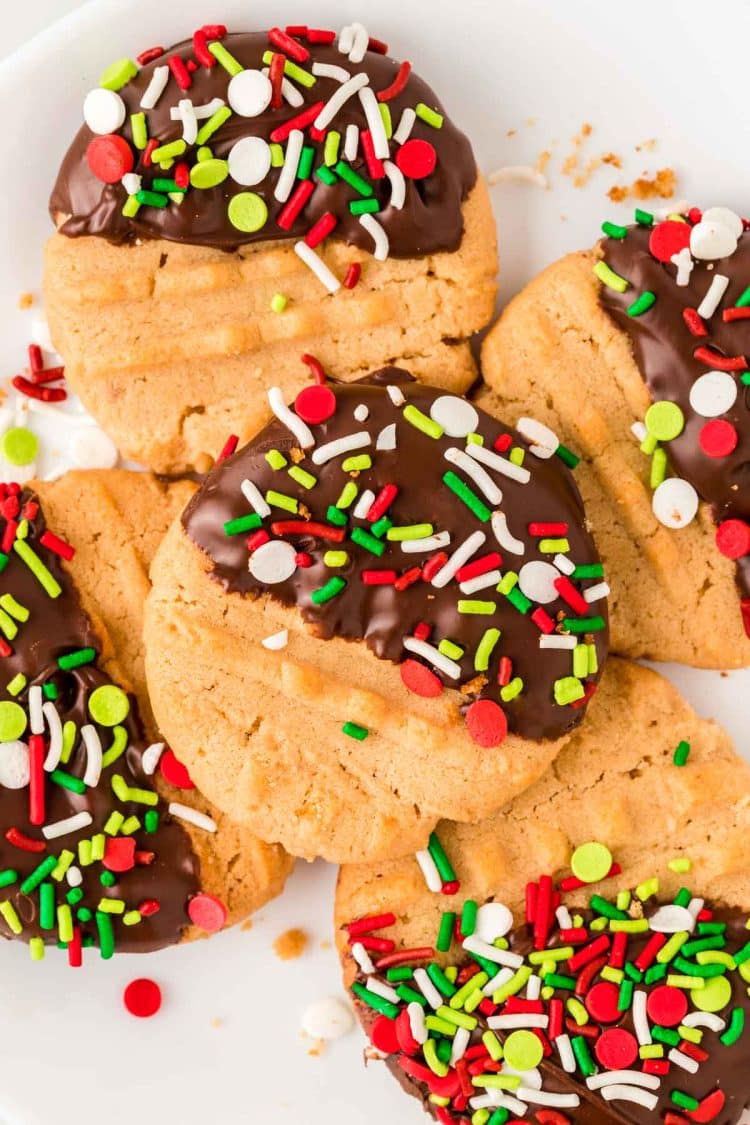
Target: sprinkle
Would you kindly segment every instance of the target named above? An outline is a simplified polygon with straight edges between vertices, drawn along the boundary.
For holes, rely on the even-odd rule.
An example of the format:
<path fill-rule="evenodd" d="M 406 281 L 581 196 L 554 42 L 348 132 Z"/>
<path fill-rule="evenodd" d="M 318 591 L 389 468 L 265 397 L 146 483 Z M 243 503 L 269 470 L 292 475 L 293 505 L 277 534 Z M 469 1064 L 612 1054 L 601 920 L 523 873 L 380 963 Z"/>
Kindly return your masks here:
<path fill-rule="evenodd" d="M 24 540 L 16 539 L 13 544 L 13 548 L 48 595 L 52 598 L 58 598 L 62 592 L 62 588 L 35 552 Z"/>
<path fill-rule="evenodd" d="M 93 818 L 89 812 L 84 810 L 65 819 L 42 827 L 42 834 L 47 839 L 54 839 L 72 832 L 78 831 L 85 828 L 93 822 Z"/>
<path fill-rule="evenodd" d="M 389 241 L 387 233 L 381 224 L 370 214 L 362 214 L 359 218 L 359 222 L 372 238 L 374 243 L 373 256 L 377 261 L 384 261 L 388 258 L 389 250 Z"/>
<path fill-rule="evenodd" d="M 443 476 L 442 480 L 451 490 L 472 512 L 477 518 L 483 522 L 489 521 L 492 513 L 480 499 L 456 474 L 449 470 Z"/>
<path fill-rule="evenodd" d="M 682 739 L 678 745 L 674 753 L 673 760 L 674 764 L 679 767 L 684 767 L 687 763 L 691 748 L 690 743 Z"/>
<path fill-rule="evenodd" d="M 154 109 L 162 95 L 170 78 L 170 70 L 169 66 L 164 65 L 155 68 L 149 83 L 144 93 L 141 98 L 140 107 L 143 110 L 150 110 Z"/>
<path fill-rule="evenodd" d="M 637 317 L 645 313 L 653 306 L 656 301 L 656 296 L 652 291 L 644 290 L 632 304 L 627 307 L 627 314 L 631 317 Z"/>
<path fill-rule="evenodd" d="M 517 465 L 480 445 L 475 443 L 470 443 L 465 450 L 469 456 L 490 468 L 515 481 L 524 484 L 532 478 L 529 470 Z"/>
<path fill-rule="evenodd" d="M 336 597 L 346 587 L 346 580 L 338 576 L 334 576 L 321 587 L 311 592 L 311 600 L 314 605 L 322 605 Z"/>
<path fill-rule="evenodd" d="M 596 263 L 593 270 L 594 273 L 604 285 L 620 293 L 624 293 L 629 286 L 629 282 L 617 274 L 602 260 Z"/>
<path fill-rule="evenodd" d="M 503 493 L 484 469 L 464 451 L 455 447 L 449 447 L 444 453 L 445 459 L 459 468 L 469 476 L 492 505 L 497 505 L 502 501 Z"/>
<path fill-rule="evenodd" d="M 292 433 L 304 450 L 315 446 L 315 439 L 309 427 L 295 414 L 286 406 L 282 392 L 279 387 L 271 387 L 268 392 L 268 399 L 270 407 L 274 414 Z"/>
<path fill-rule="evenodd" d="M 307 245 L 304 240 L 296 242 L 294 248 L 295 252 L 312 271 L 329 292 L 334 293 L 340 288 L 340 283 L 333 273 L 312 248 Z"/>
<path fill-rule="evenodd" d="M 420 101 L 415 107 L 415 113 L 418 118 L 433 128 L 438 129 L 442 128 L 443 122 L 443 116 Z"/>
<path fill-rule="evenodd" d="M 342 726 L 342 732 L 348 736 L 360 742 L 365 740 L 369 733 L 368 729 L 356 723 L 348 721 Z"/>
<path fill-rule="evenodd" d="M 707 292 L 697 309 L 698 315 L 705 320 L 709 318 L 714 314 L 720 303 L 729 284 L 729 279 L 726 275 L 715 274 L 712 279 L 711 283 Z"/>
<path fill-rule="evenodd" d="M 193 825 L 210 833 L 214 833 L 218 830 L 216 823 L 211 817 L 185 805 L 177 802 L 170 802 L 168 806 L 168 811 L 172 816 L 185 821 Z"/>

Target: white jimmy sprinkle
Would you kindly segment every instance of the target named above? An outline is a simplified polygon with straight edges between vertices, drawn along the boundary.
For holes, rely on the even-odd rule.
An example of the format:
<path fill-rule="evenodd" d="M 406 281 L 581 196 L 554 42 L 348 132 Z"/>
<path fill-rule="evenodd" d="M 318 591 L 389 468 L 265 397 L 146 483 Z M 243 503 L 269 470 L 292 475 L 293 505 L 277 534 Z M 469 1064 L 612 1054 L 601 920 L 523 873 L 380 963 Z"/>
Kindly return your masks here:
<path fill-rule="evenodd" d="M 450 533 L 446 531 L 442 531 L 428 537 L 401 541 L 401 548 L 404 553 L 414 554 L 441 549 L 450 544 L 451 538 Z"/>
<path fill-rule="evenodd" d="M 158 765 L 160 759 L 166 747 L 164 742 L 158 742 L 150 745 L 144 752 L 142 758 L 142 767 L 145 774 L 149 776 L 153 775 Z"/>
<path fill-rule="evenodd" d="M 693 929 L 697 922 L 697 918 L 705 906 L 705 900 L 702 898 L 693 897 L 687 907 L 688 913 L 692 916 L 693 922 Z"/>
<path fill-rule="evenodd" d="M 530 471 L 522 466 L 517 465 L 513 462 L 482 446 L 471 442 L 467 447 L 467 452 L 471 457 L 490 468 L 519 483 L 527 484 L 531 476 Z"/>
<path fill-rule="evenodd" d="M 697 309 L 698 315 L 705 319 L 712 317 L 719 305 L 729 284 L 729 279 L 726 275 L 715 274 L 707 291 Z"/>
<path fill-rule="evenodd" d="M 498 585 L 502 577 L 500 570 L 493 570 L 476 577 L 460 583 L 459 586 L 460 590 L 463 594 L 470 595 L 484 589 Z"/>
<path fill-rule="evenodd" d="M 399 998 L 394 989 L 384 982 L 374 976 L 369 976 L 366 981 L 366 988 L 383 999 L 395 1004 L 399 1004 Z"/>
<path fill-rule="evenodd" d="M 400 387 L 394 384 L 388 384 L 386 388 L 387 393 L 392 403 L 398 407 L 403 405 L 405 401 L 405 397 Z"/>
<path fill-rule="evenodd" d="M 698 1011 L 694 1011 L 687 1014 L 682 1022 L 684 1026 L 695 1028 L 698 1027 L 705 1027 L 716 1033 L 722 1032 L 726 1026 L 726 1022 L 716 1014 Z"/>
<path fill-rule="evenodd" d="M 405 201 L 405 179 L 400 169 L 391 160 L 385 160 L 383 166 L 391 187 L 391 193 L 389 204 L 394 210 L 399 210 L 403 208 Z"/>
<path fill-rule="evenodd" d="M 389 158 L 389 144 L 379 106 L 375 93 L 369 86 L 359 89 L 359 97 L 371 135 L 375 156 L 381 161 Z"/>
<path fill-rule="evenodd" d="M 349 452 L 369 446 L 372 440 L 368 431 L 360 431 L 353 434 L 346 435 L 317 447 L 312 454 L 312 460 L 315 465 L 321 465 L 336 457 Z"/>
<path fill-rule="evenodd" d="M 359 497 L 353 511 L 354 518 L 362 520 L 365 519 L 375 498 L 374 492 L 367 488 Z"/>
<path fill-rule="evenodd" d="M 484 543 L 486 539 L 485 533 L 477 531 L 469 536 L 454 552 L 433 578 L 431 584 L 437 588 L 443 588 L 448 584 L 458 571 Z"/>
<path fill-rule="evenodd" d="M 276 633 L 263 638 L 261 642 L 262 646 L 268 650 L 275 651 L 283 650 L 288 645 L 289 634 L 288 630 L 284 629 Z"/>
<path fill-rule="evenodd" d="M 563 1069 L 566 1073 L 575 1073 L 577 1066 L 575 1057 L 569 1035 L 564 1033 L 554 1040 L 554 1044 L 557 1049 Z"/>
<path fill-rule="evenodd" d="M 198 120 L 204 120 L 210 118 L 218 109 L 222 108 L 225 104 L 224 100 L 219 97 L 215 97 L 210 102 L 199 105 L 192 104 L 193 113 Z M 182 114 L 180 108 L 180 103 L 170 109 L 170 118 L 174 121 L 178 121 L 182 119 Z"/>
<path fill-rule="evenodd" d="M 252 481 L 246 478 L 241 483 L 240 488 L 245 498 L 254 510 L 261 518 L 265 518 L 271 514 L 271 509 L 258 488 Z"/>
<path fill-rule="evenodd" d="M 465 474 L 471 478 L 490 503 L 496 505 L 502 502 L 503 494 L 501 490 L 486 471 L 471 458 L 467 452 L 456 447 L 450 447 L 444 451 L 444 458 L 450 463 L 461 469 Z"/>
<path fill-rule="evenodd" d="M 69 833 L 88 827 L 93 821 L 91 814 L 84 810 L 80 812 L 62 820 L 42 826 L 42 835 L 47 839 L 55 839 Z"/>
<path fill-rule="evenodd" d="M 670 261 L 677 267 L 676 284 L 679 287 L 686 287 L 689 283 L 694 264 L 692 256 L 688 247 L 684 247 L 679 253 L 672 255 Z"/>
<path fill-rule="evenodd" d="M 369 409 L 364 403 L 360 403 L 355 408 L 353 412 L 354 419 L 362 423 L 366 421 L 369 416 Z"/>
<path fill-rule="evenodd" d="M 284 163 L 281 169 L 274 192 L 274 196 L 277 201 L 285 203 L 288 199 L 295 184 L 298 167 L 304 141 L 304 133 L 298 129 L 293 129 L 289 135 L 285 154 Z"/>
<path fill-rule="evenodd" d="M 658 1103 L 658 1096 L 638 1087 L 625 1085 L 611 1085 L 603 1088 L 601 1092 L 604 1099 L 608 1101 L 617 1100 L 623 1100 L 638 1104 L 652 1112 Z"/>
<path fill-rule="evenodd" d="M 410 107 L 406 107 L 402 114 L 398 125 L 393 134 L 393 140 L 399 145 L 403 145 L 408 140 L 416 120 L 416 112 Z"/>
<path fill-rule="evenodd" d="M 63 747 L 63 738 L 62 723 L 53 701 L 49 700 L 43 704 L 43 714 L 47 722 L 50 734 L 50 744 L 44 762 L 44 770 L 49 773 L 59 765 Z"/>
<path fill-rule="evenodd" d="M 506 514 L 500 511 L 494 511 L 491 517 L 491 527 L 498 543 L 507 551 L 514 554 L 521 555 L 525 554 L 525 547 L 523 542 L 512 535 L 508 527 Z"/>
<path fill-rule="evenodd" d="M 491 997 L 493 993 L 501 988 L 513 978 L 514 974 L 513 970 L 504 966 L 496 975 L 491 978 L 487 982 L 482 988 L 482 994 L 486 997 Z"/>
<path fill-rule="evenodd" d="M 198 122 L 192 101 L 188 98 L 184 98 L 179 101 L 178 108 L 182 122 L 183 128 L 182 138 L 187 144 L 191 145 L 195 143 L 198 131 Z"/>
<path fill-rule="evenodd" d="M 636 990 L 633 997 L 632 1009 L 634 1030 L 640 1046 L 646 1046 L 652 1043 L 650 1027 L 647 1014 L 647 995 L 645 991 L 641 990 Z"/>
<path fill-rule="evenodd" d="M 349 123 L 346 128 L 344 143 L 344 158 L 351 163 L 355 161 L 357 157 L 359 145 L 359 128 L 355 123 Z"/>
<path fill-rule="evenodd" d="M 369 42 L 369 35 L 365 27 L 360 23 L 356 22 L 343 28 L 339 41 L 339 51 L 348 55 L 350 62 L 357 64 L 363 61 Z M 342 46 L 343 42 L 347 44 L 346 50 Z"/>
<path fill-rule="evenodd" d="M 315 440 L 311 431 L 304 421 L 287 407 L 280 387 L 271 387 L 268 392 L 268 401 L 272 411 L 279 421 L 288 428 L 299 442 L 303 449 L 308 449 L 315 445 Z"/>
<path fill-rule="evenodd" d="M 352 955 L 363 973 L 367 975 L 374 973 L 375 969 L 369 954 L 361 942 L 356 942 L 352 944 L 351 951 Z"/>
<path fill-rule="evenodd" d="M 284 99 L 292 108 L 300 108 L 304 103 L 304 96 L 287 78 L 283 77 L 281 84 L 281 92 Z M 262 70 L 262 74 L 268 78 L 269 73 L 269 68 L 265 67 Z"/>
<path fill-rule="evenodd" d="M 128 195 L 136 195 L 141 190 L 142 184 L 142 176 L 136 173 L 131 172 L 126 174 L 122 177 L 121 182 Z"/>
<path fill-rule="evenodd" d="M 42 734 L 44 731 L 44 716 L 42 704 L 42 688 L 38 685 L 34 685 L 29 688 L 28 697 L 29 717 L 30 729 L 32 734 Z"/>
<path fill-rule="evenodd" d="M 425 1025 L 425 1018 L 423 1006 L 415 1001 L 411 1001 L 407 1007 L 411 1035 L 417 1043 L 421 1044 L 425 1043 L 428 1037 L 428 1032 Z"/>
<path fill-rule="evenodd" d="M 556 918 L 559 929 L 569 929 L 573 928 L 573 919 L 567 906 L 561 904 L 556 911 Z"/>
<path fill-rule="evenodd" d="M 81 734 L 86 751 L 86 768 L 83 778 L 84 784 L 90 788 L 97 786 L 101 775 L 103 753 L 100 739 L 96 728 L 90 724 L 86 724 L 81 729 Z"/>
<path fill-rule="evenodd" d="M 611 591 L 607 582 L 602 581 L 584 590 L 583 595 L 586 602 L 590 604 L 608 597 Z"/>
<path fill-rule="evenodd" d="M 643 421 L 636 421 L 631 426 L 631 432 L 638 442 L 641 443 L 645 440 L 648 435 L 648 430 Z"/>
<path fill-rule="evenodd" d="M 329 78 L 333 80 L 343 83 L 347 82 L 351 76 L 349 71 L 342 67 L 333 64 L 329 64 L 315 61 L 312 65 L 312 73 L 317 77 Z"/>
<path fill-rule="evenodd" d="M 450 1058 L 450 1065 L 453 1066 L 463 1057 L 470 1043 L 471 1037 L 471 1033 L 468 1029 L 459 1027 L 456 1031 L 453 1040 Z"/>
<path fill-rule="evenodd" d="M 330 293 L 336 292 L 340 287 L 340 282 L 326 264 L 304 240 L 300 240 L 294 245 L 294 250 L 297 255 L 311 270 Z"/>
<path fill-rule="evenodd" d="M 363 71 L 346 80 L 334 93 L 318 114 L 312 126 L 320 131 L 326 129 L 349 99 L 353 97 L 369 84 L 369 76 Z M 370 91 L 374 100 L 375 95 Z"/>
<path fill-rule="evenodd" d="M 389 423 L 379 432 L 376 444 L 376 450 L 383 451 L 390 451 L 396 448 L 396 423 Z"/>
<path fill-rule="evenodd" d="M 168 810 L 171 815 L 183 820 L 209 832 L 214 833 L 217 831 L 217 826 L 214 820 L 210 817 L 198 811 L 178 802 L 170 802 Z"/>
<path fill-rule="evenodd" d="M 148 86 L 143 95 L 140 102 L 140 108 L 144 110 L 150 110 L 154 109 L 166 87 L 170 76 L 170 71 L 168 65 L 163 65 L 155 68 Z"/>
<path fill-rule="evenodd" d="M 650 918 L 650 929 L 654 932 L 673 934 L 683 931 L 690 932 L 694 927 L 694 919 L 687 909 L 677 904 L 665 904 L 658 908 Z"/>
<path fill-rule="evenodd" d="M 521 955 L 497 948 L 474 935 L 470 935 L 463 940 L 463 948 L 469 952 L 485 959 L 512 969 L 518 969 L 524 963 Z"/>
<path fill-rule="evenodd" d="M 379 261 L 386 261 L 389 251 L 389 240 L 384 228 L 375 218 L 372 214 L 366 214 L 359 216 L 359 222 L 370 235 L 374 241 L 373 257 Z"/>
<path fill-rule="evenodd" d="M 492 1030 L 499 1029 L 537 1028 L 546 1029 L 549 1025 L 549 1015 L 522 1012 L 488 1017 L 487 1024 Z"/>
<path fill-rule="evenodd" d="M 673 1048 L 668 1052 L 668 1058 L 673 1064 L 690 1073 L 696 1073 L 699 1068 L 698 1062 L 680 1050 Z"/>
<path fill-rule="evenodd" d="M 420 967 L 414 970 L 414 974 L 413 978 L 414 982 L 432 1008 L 436 1010 L 443 1005 L 443 998 L 432 982 L 425 969 Z"/>
<path fill-rule="evenodd" d="M 518 1117 L 525 1117 L 528 1108 L 525 1103 L 509 1094 L 493 1089 L 478 1097 L 470 1099 L 469 1103 L 472 1109 L 477 1109 L 498 1107 L 507 1109 Z"/>
<path fill-rule="evenodd" d="M 541 994 L 541 990 L 542 984 L 541 979 L 537 974 L 532 974 L 527 983 L 526 990 L 526 999 L 533 1001 L 538 1000 Z"/>
<path fill-rule="evenodd" d="M 436 865 L 430 853 L 426 848 L 415 852 L 415 857 L 425 880 L 426 885 L 429 890 L 434 893 L 439 893 L 442 889 L 442 881 Z"/>
<path fill-rule="evenodd" d="M 572 575 L 576 568 L 574 562 L 567 556 L 559 553 L 554 556 L 553 561 L 554 566 L 562 573 L 568 576 Z"/>

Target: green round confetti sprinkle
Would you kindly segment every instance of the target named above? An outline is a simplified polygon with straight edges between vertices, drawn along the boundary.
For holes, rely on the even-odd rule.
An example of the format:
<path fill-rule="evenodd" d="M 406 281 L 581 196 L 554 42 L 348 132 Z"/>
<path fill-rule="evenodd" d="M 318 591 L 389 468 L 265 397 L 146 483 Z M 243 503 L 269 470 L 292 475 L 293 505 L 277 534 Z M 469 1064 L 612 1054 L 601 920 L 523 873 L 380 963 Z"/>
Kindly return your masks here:
<path fill-rule="evenodd" d="M 37 456 L 39 444 L 36 435 L 25 427 L 12 427 L 3 434 L 0 447 L 4 458 L 9 463 L 15 466 L 27 465 L 33 462 Z"/>
<path fill-rule="evenodd" d="M 138 67 L 130 58 L 121 58 L 108 66 L 101 76 L 99 84 L 103 88 L 114 91 L 119 90 L 138 75 Z"/>
<path fill-rule="evenodd" d="M 88 700 L 88 707 L 91 717 L 102 726 L 113 727 L 123 722 L 129 713 L 130 705 L 127 695 L 121 688 L 111 684 L 101 686 L 94 691 Z"/>
<path fill-rule="evenodd" d="M 17 703 L 10 701 L 1 701 L 0 706 L 0 742 L 10 742 L 19 739 L 27 728 L 27 718 L 24 709 Z"/>
<path fill-rule="evenodd" d="M 507 1064 L 515 1070 L 522 1071 L 532 1070 L 539 1065 L 543 1056 L 543 1048 L 539 1038 L 530 1031 L 524 1030 L 517 1030 L 510 1034 L 504 1044 L 504 1058 Z"/>
<path fill-rule="evenodd" d="M 732 1000 L 732 988 L 729 980 L 724 976 L 706 980 L 705 986 L 691 991 L 690 996 L 695 1007 L 704 1012 L 716 1013 L 726 1007 Z"/>
<path fill-rule="evenodd" d="M 228 211 L 229 220 L 236 229 L 247 233 L 251 233 L 261 229 L 266 223 L 268 216 L 268 210 L 264 201 L 258 194 L 251 192 L 241 192 L 234 196 L 229 204 Z"/>
<path fill-rule="evenodd" d="M 207 159 L 193 166 L 190 173 L 190 182 L 193 187 L 199 189 L 209 189 L 221 184 L 227 177 L 229 173 L 228 162 L 220 159 Z"/>
<path fill-rule="evenodd" d="M 607 877 L 612 866 L 613 858 L 610 851 L 605 845 L 595 842 L 590 842 L 582 845 L 575 850 L 571 859 L 571 866 L 574 876 L 585 883 L 595 883 Z"/>
<path fill-rule="evenodd" d="M 671 441 L 681 433 L 684 427 L 684 415 L 681 409 L 676 403 L 669 401 L 662 401 L 651 404 L 645 416 L 645 424 L 650 435 L 660 441 Z"/>

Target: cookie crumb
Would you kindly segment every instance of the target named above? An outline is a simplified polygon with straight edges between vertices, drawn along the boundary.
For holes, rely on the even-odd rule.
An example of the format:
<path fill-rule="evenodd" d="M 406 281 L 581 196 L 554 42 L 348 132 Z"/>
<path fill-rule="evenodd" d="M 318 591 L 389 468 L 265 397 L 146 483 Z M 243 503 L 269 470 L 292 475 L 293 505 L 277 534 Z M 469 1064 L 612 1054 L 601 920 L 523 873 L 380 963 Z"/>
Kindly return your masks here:
<path fill-rule="evenodd" d="M 304 930 L 297 928 L 291 928 L 277 937 L 273 944 L 273 949 L 279 959 L 286 961 L 299 958 L 304 953 L 309 941 L 308 935 Z"/>
<path fill-rule="evenodd" d="M 674 197 L 677 187 L 677 178 L 673 169 L 665 168 L 658 171 L 653 177 L 643 176 L 634 181 L 631 185 L 614 185 L 607 193 L 608 198 L 614 202 L 618 203 L 632 197 L 638 200 L 647 200 L 657 198 L 670 199 Z"/>
<path fill-rule="evenodd" d="M 196 456 L 194 467 L 197 473 L 206 473 L 213 467 L 213 459 L 207 452 Z"/>
<path fill-rule="evenodd" d="M 18 300 L 18 308 L 22 310 L 30 308 L 34 303 L 34 297 L 31 292 L 25 291 L 20 294 Z"/>
<path fill-rule="evenodd" d="M 242 923 L 240 927 L 241 931 L 245 932 L 250 931 L 253 927 L 254 921 L 252 918 L 248 918 Z"/>
<path fill-rule="evenodd" d="M 215 1029 L 219 1029 L 223 1027 L 224 1022 L 221 1018 L 215 1017 L 210 1021 L 211 1028 Z"/>

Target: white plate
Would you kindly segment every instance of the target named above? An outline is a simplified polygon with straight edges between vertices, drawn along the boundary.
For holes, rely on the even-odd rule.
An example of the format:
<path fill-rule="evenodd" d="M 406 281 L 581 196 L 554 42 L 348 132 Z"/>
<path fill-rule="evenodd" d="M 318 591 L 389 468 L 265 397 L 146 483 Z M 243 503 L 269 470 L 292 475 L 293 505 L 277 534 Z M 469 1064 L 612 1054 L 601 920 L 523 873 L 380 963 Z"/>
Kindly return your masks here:
<path fill-rule="evenodd" d="M 306 1003 L 339 989 L 338 963 L 329 948 L 334 869 L 300 865 L 283 898 L 262 911 L 250 932 L 236 930 L 210 941 L 140 959 L 125 956 L 72 974 L 53 953 L 42 966 L 32 965 L 20 943 L 3 947 L 0 1108 L 14 1125 L 73 1125 L 175 1122 L 185 1125 L 279 1122 L 297 1125 L 360 1125 L 378 1120 L 421 1121 L 420 1112 L 375 1065 L 364 1072 L 358 1032 L 331 1046 L 321 1059 L 309 1056 L 299 1028 Z M 472 135 L 482 169 L 530 163 L 556 139 L 549 191 L 516 183 L 494 189 L 500 222 L 503 298 L 564 251 L 590 245 L 602 219 L 628 217 L 631 206 L 614 208 L 603 194 L 612 182 L 629 182 L 645 169 L 673 166 L 680 174 L 680 196 L 744 210 L 748 169 L 743 145 L 747 11 L 745 4 L 632 0 L 625 8 L 590 0 L 559 4 L 551 0 L 479 0 L 460 6 L 448 0 L 380 0 L 369 28 L 432 80 L 452 115 Z M 13 373 L 21 368 L 31 317 L 16 310 L 19 292 L 39 289 L 42 245 L 50 230 L 45 207 L 58 162 L 79 122 L 82 96 L 111 59 L 183 37 L 209 17 L 238 28 L 307 20 L 335 27 L 364 15 L 361 6 L 327 0 L 304 7 L 282 0 L 264 6 L 223 0 L 209 12 L 203 0 L 166 5 L 147 0 L 93 0 L 0 66 L 0 103 L 3 107 L 2 182 L 0 189 L 0 300 L 3 311 L 2 372 Z M 721 674 L 663 667 L 702 715 L 719 717 L 743 746 L 746 725 L 739 701 L 750 686 L 750 672 Z M 601 170 L 579 191 L 559 171 L 571 137 L 586 120 L 594 126 L 586 156 L 612 149 L 626 157 L 623 171 Z M 145 973 L 164 984 L 166 1003 L 158 1019 L 137 1022 L 121 1008 L 120 992 L 127 980 Z M 309 953 L 283 965 L 272 952 L 272 940 L 289 926 L 303 926 L 313 935 Z M 634 146 L 654 136 L 660 142 L 655 152 L 634 153 Z"/>

